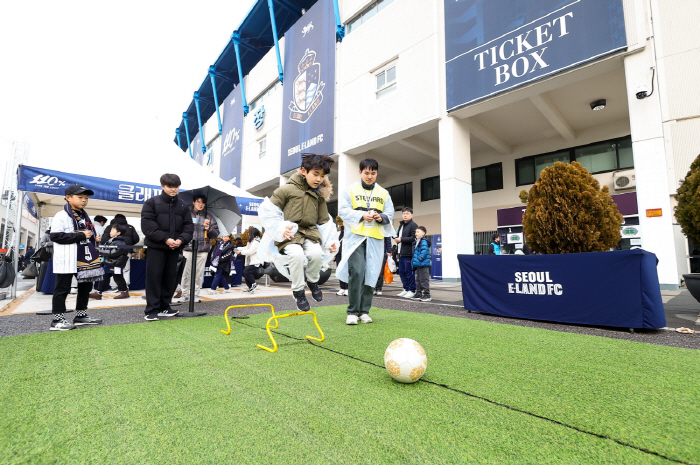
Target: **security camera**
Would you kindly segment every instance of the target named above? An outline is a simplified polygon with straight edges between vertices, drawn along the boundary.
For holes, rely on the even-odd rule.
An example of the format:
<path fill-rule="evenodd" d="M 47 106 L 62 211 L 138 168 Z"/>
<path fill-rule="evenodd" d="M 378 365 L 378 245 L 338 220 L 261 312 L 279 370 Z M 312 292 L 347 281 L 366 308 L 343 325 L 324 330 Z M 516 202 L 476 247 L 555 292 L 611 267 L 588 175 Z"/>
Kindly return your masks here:
<path fill-rule="evenodd" d="M 647 87 L 645 84 L 641 84 L 637 89 L 636 96 L 636 98 L 641 100 L 642 99 L 646 98 L 648 96 Z"/>

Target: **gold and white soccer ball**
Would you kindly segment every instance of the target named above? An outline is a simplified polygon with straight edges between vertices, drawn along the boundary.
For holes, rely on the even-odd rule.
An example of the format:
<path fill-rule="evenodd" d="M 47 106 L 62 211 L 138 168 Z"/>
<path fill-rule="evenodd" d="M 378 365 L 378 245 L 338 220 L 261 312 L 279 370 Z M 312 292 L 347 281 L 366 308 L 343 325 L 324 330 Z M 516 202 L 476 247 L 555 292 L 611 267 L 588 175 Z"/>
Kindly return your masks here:
<path fill-rule="evenodd" d="M 414 340 L 406 338 L 400 338 L 391 342 L 387 348 L 384 357 L 385 367 L 392 378 L 397 381 L 403 383 L 412 383 L 418 381 L 423 375 L 427 368 L 427 357 L 425 351 L 419 343 Z"/>

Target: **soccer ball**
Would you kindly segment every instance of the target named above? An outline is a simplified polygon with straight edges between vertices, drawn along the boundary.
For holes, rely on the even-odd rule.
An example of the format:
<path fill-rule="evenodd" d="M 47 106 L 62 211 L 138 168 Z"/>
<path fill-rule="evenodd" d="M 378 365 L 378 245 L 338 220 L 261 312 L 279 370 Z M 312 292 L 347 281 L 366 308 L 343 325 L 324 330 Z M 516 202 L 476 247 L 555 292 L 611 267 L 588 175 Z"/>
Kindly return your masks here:
<path fill-rule="evenodd" d="M 384 357 L 385 367 L 392 378 L 397 381 L 403 383 L 412 383 L 418 381 L 423 375 L 427 368 L 427 357 L 425 351 L 419 343 L 414 340 L 406 338 L 400 338 L 391 342 L 387 348 Z"/>

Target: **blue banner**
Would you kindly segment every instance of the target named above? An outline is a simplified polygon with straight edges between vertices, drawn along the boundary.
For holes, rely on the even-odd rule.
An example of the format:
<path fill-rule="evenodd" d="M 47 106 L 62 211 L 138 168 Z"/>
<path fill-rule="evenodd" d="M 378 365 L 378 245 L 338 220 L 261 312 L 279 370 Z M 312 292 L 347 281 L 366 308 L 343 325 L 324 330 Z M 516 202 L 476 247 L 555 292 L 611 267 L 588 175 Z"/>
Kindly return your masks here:
<path fill-rule="evenodd" d="M 249 198 L 237 197 L 236 199 L 238 203 L 239 210 L 241 214 L 257 216 L 258 212 L 259 205 L 262 203 L 263 199 L 255 199 Z"/>
<path fill-rule="evenodd" d="M 658 261 L 655 254 L 640 250 L 581 253 L 574 254 L 493 256 L 487 255 L 458 255 L 461 274 L 462 291 L 465 309 L 508 317 L 576 324 L 630 328 L 663 328 L 666 323 L 656 267 Z"/>
<path fill-rule="evenodd" d="M 282 128 L 281 161 L 281 174 L 300 167 L 302 153 L 332 154 L 334 150 L 334 111 L 336 30 L 333 3 L 328 0 L 319 1 L 290 28 L 285 35 L 284 79 L 283 94 L 284 110 Z"/>
<path fill-rule="evenodd" d="M 206 167 L 206 162 L 204 161 L 204 157 L 201 145 L 201 140 L 200 133 L 197 133 L 191 144 L 192 144 L 192 155 L 194 160 L 201 165 L 205 165 Z"/>
<path fill-rule="evenodd" d="M 223 180 L 240 187 L 241 166 L 242 154 L 243 109 L 240 97 L 240 91 L 236 86 L 223 102 L 222 142 L 220 164 L 220 176 Z"/>
<path fill-rule="evenodd" d="M 442 249 L 441 234 L 432 234 L 431 251 L 431 278 L 433 279 L 442 280 Z"/>
<path fill-rule="evenodd" d="M 24 207 L 27 212 L 33 217 L 38 219 L 38 213 L 35 205 L 31 198 L 28 195 L 24 194 Z"/>
<path fill-rule="evenodd" d="M 451 110 L 625 48 L 626 40 L 622 0 L 445 0 L 447 109 Z"/>
<path fill-rule="evenodd" d="M 138 204 L 142 204 L 149 198 L 162 193 L 162 188 L 158 186 L 119 181 L 95 177 L 68 173 L 23 165 L 18 170 L 18 189 L 25 192 L 32 192 L 63 196 L 66 187 L 72 184 L 79 184 L 91 190 L 96 194 L 90 198 L 94 199 Z"/>

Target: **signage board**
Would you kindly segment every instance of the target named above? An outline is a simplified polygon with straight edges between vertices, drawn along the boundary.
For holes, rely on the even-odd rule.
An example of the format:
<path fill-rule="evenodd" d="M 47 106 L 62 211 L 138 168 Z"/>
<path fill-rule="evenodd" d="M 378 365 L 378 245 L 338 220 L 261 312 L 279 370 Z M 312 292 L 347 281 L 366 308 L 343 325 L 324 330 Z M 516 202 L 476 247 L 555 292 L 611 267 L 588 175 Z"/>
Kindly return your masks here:
<path fill-rule="evenodd" d="M 444 0 L 445 9 L 446 93 L 448 111 L 542 78 L 626 48 L 626 38 L 622 0 Z"/>

